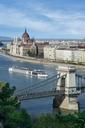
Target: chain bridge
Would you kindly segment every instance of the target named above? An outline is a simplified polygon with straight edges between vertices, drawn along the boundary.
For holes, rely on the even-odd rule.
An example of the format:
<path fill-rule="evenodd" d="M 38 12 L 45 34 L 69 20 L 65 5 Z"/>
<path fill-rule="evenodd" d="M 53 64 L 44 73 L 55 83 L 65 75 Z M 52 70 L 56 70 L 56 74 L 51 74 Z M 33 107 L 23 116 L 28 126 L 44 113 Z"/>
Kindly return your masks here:
<path fill-rule="evenodd" d="M 60 74 L 56 74 L 58 75 L 55 75 L 47 79 L 46 79 L 34 84 L 34 85 L 29 86 L 31 87 L 27 87 L 23 89 L 16 91 L 15 95 L 17 96 L 19 100 L 25 100 L 39 98 L 48 97 L 57 95 L 64 94 L 64 91 L 61 91 L 61 92 L 57 90 L 56 90 L 55 86 L 56 88 L 57 81 L 60 77 Z M 51 83 L 55 83 L 55 84 L 54 88 L 52 85 L 52 88 L 51 86 L 49 90 L 49 85 L 51 85 Z M 63 77 L 65 76 L 64 74 Z M 43 90 L 45 91 L 40 91 Z"/>
<path fill-rule="evenodd" d="M 85 84 L 84 86 L 85 81 L 85 77 L 81 75 L 77 74 L 74 73 L 76 73 L 76 69 L 73 67 L 60 67 L 57 72 L 57 75 L 55 75 L 47 79 L 41 81 L 32 85 L 29 87 L 29 86 L 20 90 L 17 90 L 15 94 L 18 98 L 20 101 L 25 100 L 40 98 L 50 97 L 54 97 L 53 103 L 53 107 L 57 107 L 58 106 L 62 108 L 69 109 L 79 110 L 78 109 L 78 103 L 77 99 L 78 95 L 79 95 L 84 92 L 85 92 Z M 54 84 L 54 86 L 49 87 L 53 82 Z"/>

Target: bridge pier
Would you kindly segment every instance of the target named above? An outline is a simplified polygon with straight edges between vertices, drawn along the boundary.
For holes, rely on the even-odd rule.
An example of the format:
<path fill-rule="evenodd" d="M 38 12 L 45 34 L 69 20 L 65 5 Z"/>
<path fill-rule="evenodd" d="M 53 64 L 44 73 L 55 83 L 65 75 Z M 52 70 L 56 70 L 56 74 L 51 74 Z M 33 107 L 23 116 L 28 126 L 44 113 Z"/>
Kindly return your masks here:
<path fill-rule="evenodd" d="M 58 81 L 57 85 L 56 90 L 60 91 L 64 90 L 64 95 L 59 96 L 61 95 L 55 97 L 53 100 L 53 106 L 54 108 L 57 107 L 64 109 L 78 111 L 79 109 L 77 99 L 77 94 L 79 93 L 76 88 L 76 84 L 75 71 L 76 71 L 74 67 L 59 67 L 58 72 L 59 74 L 60 72 L 60 79 Z"/>
<path fill-rule="evenodd" d="M 59 108 L 59 107 L 63 101 L 65 97 L 64 95 L 62 96 L 63 95 L 59 96 L 55 96 L 53 99 L 53 108 Z"/>
<path fill-rule="evenodd" d="M 76 97 L 72 97 L 66 96 L 65 97 L 63 101 L 60 106 L 61 109 L 71 110 L 78 111 L 79 110 L 77 101 Z"/>
<path fill-rule="evenodd" d="M 72 100 L 70 101 L 68 96 L 58 96 L 54 98 L 53 101 L 53 108 L 58 108 L 62 109 L 67 110 L 79 111 L 80 109 L 79 110 L 79 105 L 76 100 L 76 98 L 69 98 Z"/>

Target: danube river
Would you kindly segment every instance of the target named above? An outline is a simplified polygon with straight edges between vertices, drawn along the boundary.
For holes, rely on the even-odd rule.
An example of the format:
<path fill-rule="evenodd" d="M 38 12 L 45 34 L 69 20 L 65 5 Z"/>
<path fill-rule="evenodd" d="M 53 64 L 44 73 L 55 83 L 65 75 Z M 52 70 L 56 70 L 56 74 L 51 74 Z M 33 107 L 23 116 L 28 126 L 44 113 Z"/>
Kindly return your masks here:
<path fill-rule="evenodd" d="M 0 81 L 2 81 L 10 83 L 10 86 L 15 86 L 16 88 L 16 90 L 18 90 L 22 89 L 26 87 L 30 87 L 34 85 L 35 85 L 35 83 L 41 82 L 46 79 L 40 79 L 36 77 L 25 76 L 25 75 L 13 73 L 9 73 L 8 68 L 14 65 L 16 66 L 29 68 L 33 69 L 37 69 L 44 70 L 47 72 L 48 76 L 48 78 L 54 76 L 52 75 L 56 75 L 57 73 L 55 69 L 56 69 L 56 67 L 52 67 L 51 65 L 46 66 L 41 64 L 36 64 L 28 63 L 20 61 L 16 61 L 15 59 L 1 55 L 0 56 Z M 54 97 L 49 97 L 51 98 L 45 98 L 32 100 L 24 101 L 21 103 L 21 106 L 27 110 L 31 115 L 41 114 L 41 113 L 43 114 L 51 112 L 53 112 L 52 104 L 53 98 Z M 48 90 L 56 87 L 56 81 L 55 81 L 51 83 L 49 83 L 45 88 L 42 84 L 42 87 L 40 88 L 42 91 L 46 89 L 47 88 Z M 84 75 L 85 75 L 85 72 L 80 70 L 76 71 L 80 74 L 80 73 Z M 84 106 L 84 102 L 81 102 L 81 106 L 85 107 Z M 84 98 L 85 97 L 85 96 L 81 96 L 83 97 L 80 101 L 85 100 Z M 36 90 L 37 92 L 37 89 Z"/>

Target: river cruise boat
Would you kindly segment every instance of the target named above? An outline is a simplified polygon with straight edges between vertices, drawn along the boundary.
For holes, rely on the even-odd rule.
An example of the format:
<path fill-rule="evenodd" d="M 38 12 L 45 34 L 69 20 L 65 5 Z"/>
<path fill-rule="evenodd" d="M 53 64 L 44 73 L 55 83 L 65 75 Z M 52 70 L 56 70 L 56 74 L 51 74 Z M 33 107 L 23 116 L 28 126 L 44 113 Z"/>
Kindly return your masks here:
<path fill-rule="evenodd" d="M 41 70 L 34 70 L 27 68 L 21 67 L 13 66 L 8 69 L 10 73 L 11 72 L 20 73 L 33 76 L 42 77 L 47 77 L 48 75 L 45 71 Z"/>

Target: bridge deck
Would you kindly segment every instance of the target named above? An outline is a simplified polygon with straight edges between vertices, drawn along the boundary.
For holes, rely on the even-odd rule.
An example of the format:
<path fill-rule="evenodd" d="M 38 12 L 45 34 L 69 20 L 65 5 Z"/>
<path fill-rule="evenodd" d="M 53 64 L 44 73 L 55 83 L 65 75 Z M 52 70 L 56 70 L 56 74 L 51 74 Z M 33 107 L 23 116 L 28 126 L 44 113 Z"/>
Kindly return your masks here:
<path fill-rule="evenodd" d="M 20 101 L 22 100 L 26 100 L 40 98 L 49 97 L 59 95 L 64 95 L 64 91 L 60 91 L 56 90 L 58 91 L 48 91 L 38 92 L 30 93 L 26 93 L 18 95 L 17 96 Z"/>
<path fill-rule="evenodd" d="M 57 96 L 61 95 L 65 95 L 74 96 L 72 97 L 77 96 L 81 93 L 85 93 L 85 87 L 83 87 L 82 89 L 81 87 L 81 91 L 79 87 L 78 90 L 74 91 L 69 91 L 69 94 L 65 94 L 65 90 L 60 90 L 62 91 L 58 90 L 52 91 L 54 90 L 48 91 L 34 92 L 29 93 L 31 92 L 26 92 L 19 94 L 16 95 L 20 101 L 25 100 L 34 99 L 48 97 Z M 70 89 L 72 89 L 71 87 Z"/>

